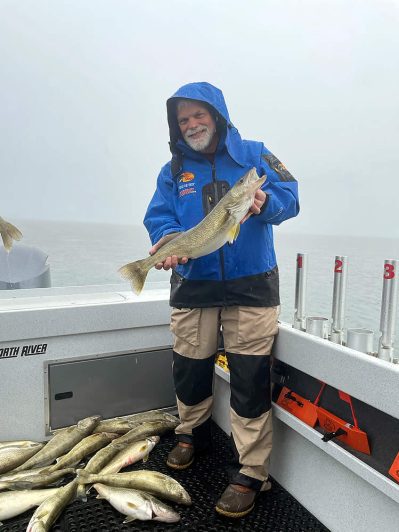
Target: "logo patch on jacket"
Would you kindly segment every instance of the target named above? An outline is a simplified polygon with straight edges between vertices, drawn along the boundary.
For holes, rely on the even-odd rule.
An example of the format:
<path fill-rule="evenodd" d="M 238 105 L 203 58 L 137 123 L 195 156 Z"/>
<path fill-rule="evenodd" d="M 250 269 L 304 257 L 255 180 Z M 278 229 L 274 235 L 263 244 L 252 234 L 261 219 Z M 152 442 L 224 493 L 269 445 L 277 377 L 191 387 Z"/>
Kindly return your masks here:
<path fill-rule="evenodd" d="M 179 196 L 180 198 L 187 195 L 196 193 L 196 191 L 194 179 L 195 175 L 193 173 L 189 172 L 183 172 L 179 178 L 178 186 Z"/>
<path fill-rule="evenodd" d="M 181 181 L 179 182 L 189 182 L 193 180 L 195 176 L 194 175 L 194 174 L 189 172 L 185 172 L 183 173 L 182 173 L 179 180 Z"/>
<path fill-rule="evenodd" d="M 272 154 L 263 154 L 262 157 L 267 163 L 270 167 L 272 169 L 279 175 L 282 181 L 296 181 L 296 180 L 279 159 Z"/>

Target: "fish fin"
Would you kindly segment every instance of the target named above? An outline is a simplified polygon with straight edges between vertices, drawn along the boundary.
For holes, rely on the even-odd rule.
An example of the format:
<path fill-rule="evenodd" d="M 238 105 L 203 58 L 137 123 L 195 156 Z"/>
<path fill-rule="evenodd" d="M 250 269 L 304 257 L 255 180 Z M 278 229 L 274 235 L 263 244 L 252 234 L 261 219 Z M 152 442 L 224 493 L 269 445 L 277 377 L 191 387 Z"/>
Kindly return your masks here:
<path fill-rule="evenodd" d="M 152 256 L 148 258 L 140 260 L 127 264 L 123 266 L 118 270 L 121 276 L 127 280 L 129 280 L 131 284 L 133 292 L 137 295 L 141 293 L 149 270 L 153 264 Z"/>
<path fill-rule="evenodd" d="M 13 241 L 12 240 L 12 239 L 6 231 L 1 230 L 0 232 L 3 242 L 5 250 L 8 252 L 11 250 Z"/>
<path fill-rule="evenodd" d="M 143 458 L 143 463 L 146 463 L 148 461 L 149 457 L 149 453 L 147 453 Z"/>
<path fill-rule="evenodd" d="M 232 228 L 228 233 L 228 242 L 231 244 L 235 243 L 234 242 L 237 238 L 239 234 L 240 230 L 240 224 L 238 224 L 232 227 Z"/>
<path fill-rule="evenodd" d="M 7 252 L 11 251 L 13 240 L 18 240 L 18 241 L 22 238 L 22 234 L 15 226 L 3 219 L 0 220 L 2 222 L 0 230 L 4 246 Z"/>
<path fill-rule="evenodd" d="M 174 233 L 170 233 L 160 239 L 157 243 L 157 250 L 161 249 L 163 246 L 172 240 L 176 237 L 182 233 L 180 232 L 176 232 Z"/>
<path fill-rule="evenodd" d="M 131 516 L 126 516 L 125 521 L 124 519 L 123 524 L 125 524 L 136 520 L 136 518 Z"/>

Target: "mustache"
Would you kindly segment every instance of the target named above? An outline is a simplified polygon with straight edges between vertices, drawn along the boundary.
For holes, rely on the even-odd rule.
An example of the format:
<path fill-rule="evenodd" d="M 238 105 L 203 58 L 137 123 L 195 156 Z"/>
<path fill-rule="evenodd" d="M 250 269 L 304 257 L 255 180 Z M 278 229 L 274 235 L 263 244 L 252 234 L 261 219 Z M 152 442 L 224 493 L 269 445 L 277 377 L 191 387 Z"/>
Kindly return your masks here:
<path fill-rule="evenodd" d="M 209 128 L 206 126 L 199 126 L 195 128 L 191 128 L 187 130 L 185 135 L 188 136 L 188 137 L 200 132 L 209 132 Z"/>

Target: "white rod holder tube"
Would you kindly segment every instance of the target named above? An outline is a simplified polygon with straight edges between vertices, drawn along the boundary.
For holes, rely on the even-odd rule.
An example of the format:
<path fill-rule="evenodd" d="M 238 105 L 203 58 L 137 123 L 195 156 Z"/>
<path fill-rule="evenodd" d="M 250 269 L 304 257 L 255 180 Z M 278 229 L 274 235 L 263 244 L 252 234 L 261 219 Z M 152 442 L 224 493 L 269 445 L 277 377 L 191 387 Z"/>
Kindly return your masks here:
<path fill-rule="evenodd" d="M 313 317 L 307 317 L 306 322 L 306 332 L 314 336 L 320 337 L 324 339 L 328 339 L 329 327 L 329 322 L 328 318 L 315 316 Z"/>
<path fill-rule="evenodd" d="M 382 294 L 380 325 L 380 329 L 381 335 L 379 341 L 378 358 L 395 363 L 394 356 L 395 322 L 398 297 L 399 260 L 390 259 L 384 261 L 383 289 Z"/>
<path fill-rule="evenodd" d="M 296 262 L 296 275 L 295 298 L 295 310 L 293 324 L 294 328 L 304 331 L 306 327 L 306 313 L 305 309 L 306 301 L 307 268 L 307 254 L 299 253 L 298 252 Z"/>
<path fill-rule="evenodd" d="M 333 297 L 332 306 L 332 317 L 331 334 L 330 339 L 335 343 L 342 345 L 344 341 L 345 310 L 346 298 L 347 275 L 348 267 L 348 256 L 335 256 L 334 273 Z"/>
<path fill-rule="evenodd" d="M 374 331 L 369 329 L 361 328 L 356 328 L 352 329 L 347 329 L 347 337 L 346 346 L 352 349 L 371 355 L 373 354 L 373 347 Z"/>

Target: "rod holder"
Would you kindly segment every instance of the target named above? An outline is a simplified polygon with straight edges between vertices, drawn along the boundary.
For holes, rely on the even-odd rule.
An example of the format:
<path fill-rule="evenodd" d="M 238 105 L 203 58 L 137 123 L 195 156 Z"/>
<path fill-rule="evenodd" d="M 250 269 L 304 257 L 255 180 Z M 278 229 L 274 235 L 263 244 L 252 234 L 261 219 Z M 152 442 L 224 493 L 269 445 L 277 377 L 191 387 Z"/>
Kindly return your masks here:
<path fill-rule="evenodd" d="M 317 336 L 326 339 L 328 338 L 329 321 L 328 318 L 322 317 L 307 317 L 306 322 L 306 332 L 314 336 Z"/>
<path fill-rule="evenodd" d="M 347 275 L 348 267 L 348 256 L 335 256 L 334 273 L 333 297 L 332 308 L 332 319 L 330 339 L 333 342 L 342 345 L 344 341 L 345 310 L 346 298 Z"/>
<path fill-rule="evenodd" d="M 398 359 L 394 358 L 395 323 L 398 297 L 398 286 L 399 264 L 399 260 L 392 259 L 384 260 L 384 265 L 383 286 L 381 307 L 380 324 L 380 331 L 381 335 L 379 341 L 378 358 L 391 362 L 398 363 Z"/>
<path fill-rule="evenodd" d="M 347 329 L 347 335 L 346 346 L 352 349 L 371 355 L 376 355 L 373 353 L 374 331 L 368 329 L 362 328 Z"/>
<path fill-rule="evenodd" d="M 306 324 L 306 313 L 305 309 L 306 301 L 307 268 L 307 254 L 299 253 L 298 252 L 296 262 L 296 274 L 295 297 L 295 310 L 293 324 L 294 328 L 304 331 Z"/>

